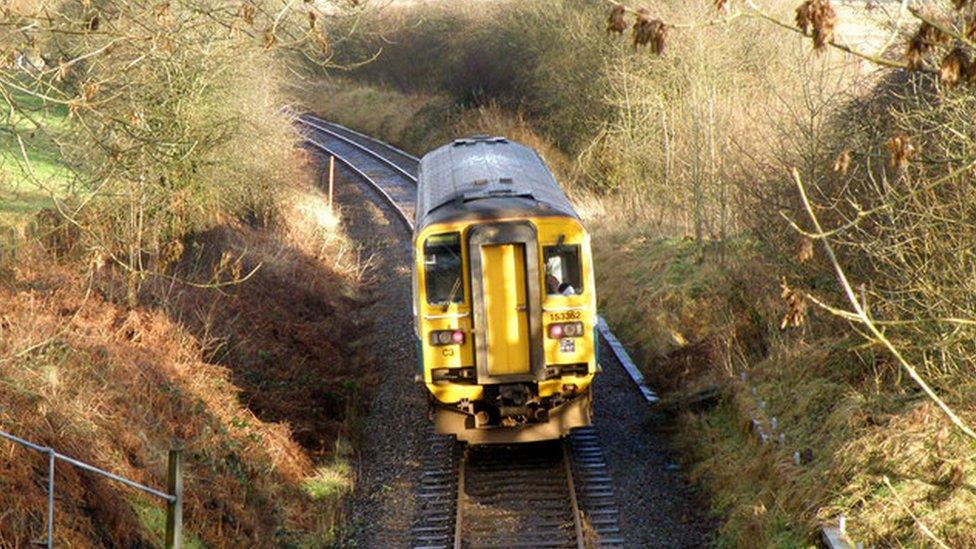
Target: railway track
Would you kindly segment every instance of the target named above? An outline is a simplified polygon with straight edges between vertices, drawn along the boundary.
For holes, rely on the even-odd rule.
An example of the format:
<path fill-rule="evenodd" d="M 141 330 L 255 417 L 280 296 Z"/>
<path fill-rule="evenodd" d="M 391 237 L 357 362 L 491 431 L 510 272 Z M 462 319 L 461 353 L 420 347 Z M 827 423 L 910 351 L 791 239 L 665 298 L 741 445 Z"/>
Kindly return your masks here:
<path fill-rule="evenodd" d="M 485 446 L 467 447 L 450 437 L 428 433 L 417 497 L 417 511 L 411 533 L 413 546 L 435 548 L 488 547 L 621 547 L 625 544 L 620 531 L 611 479 L 595 427 L 576 429 L 565 440 L 512 446 Z M 303 114 L 298 120 L 308 145 L 317 152 L 335 157 L 338 162 L 373 188 L 386 202 L 408 231 L 412 231 L 419 159 L 401 150 L 339 125 Z"/>

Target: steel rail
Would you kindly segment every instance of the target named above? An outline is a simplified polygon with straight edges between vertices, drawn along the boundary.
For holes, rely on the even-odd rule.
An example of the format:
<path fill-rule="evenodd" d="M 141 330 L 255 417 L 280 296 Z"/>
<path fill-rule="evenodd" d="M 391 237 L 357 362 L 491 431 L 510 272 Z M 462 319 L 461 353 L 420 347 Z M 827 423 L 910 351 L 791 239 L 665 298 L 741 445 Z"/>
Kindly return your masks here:
<path fill-rule="evenodd" d="M 462 549 L 463 529 L 463 504 L 466 456 L 462 454 L 458 467 L 457 495 L 455 521 L 453 549 Z"/>
<path fill-rule="evenodd" d="M 583 528 L 582 516 L 574 482 L 572 467 L 570 463 L 571 453 L 568 447 L 568 442 L 564 439 L 561 445 L 563 456 L 563 462 L 568 486 L 577 542 L 577 549 L 585 549 L 585 540 Z"/>
<path fill-rule="evenodd" d="M 367 154 L 378 160 L 399 173 L 415 185 L 417 184 L 417 177 L 376 151 L 365 146 L 324 126 L 322 124 L 310 121 L 305 118 L 299 118 L 300 123 L 331 136 L 357 148 Z M 383 143 L 370 139 L 379 145 Z M 320 121 L 324 123 L 328 123 L 324 121 Z"/>
<path fill-rule="evenodd" d="M 519 447 L 519 451 L 529 453 L 512 457 L 505 448 L 487 449 L 479 446 L 480 457 L 474 457 L 469 483 L 467 472 L 471 455 L 464 455 L 457 468 L 458 477 L 456 509 L 453 527 L 453 543 L 445 546 L 457 549 L 468 546 L 521 547 L 586 548 L 583 520 L 584 515 L 578 498 L 575 480 L 573 453 L 567 440 L 562 440 L 557 447 Z M 498 511 L 493 502 L 496 497 L 501 499 L 500 507 L 518 515 L 516 521 L 521 523 L 514 531 L 485 529 L 491 522 L 493 513 Z M 562 481 L 555 480 L 561 472 Z M 571 520 L 572 528 L 567 528 Z"/>
<path fill-rule="evenodd" d="M 389 143 L 377 139 L 373 137 L 338 123 L 324 120 L 316 116 L 306 113 L 305 117 L 320 121 L 332 127 L 339 128 L 343 131 L 353 134 L 359 137 L 403 156 L 409 160 L 419 163 L 420 158 Z"/>
<path fill-rule="evenodd" d="M 312 139 L 306 138 L 305 142 L 314 147 L 334 157 L 338 161 L 367 183 L 385 199 L 392 208 L 400 221 L 404 224 L 408 231 L 412 233 L 414 226 L 408 215 L 401 209 L 397 201 L 388 193 L 374 180 L 351 162 L 326 146 Z"/>

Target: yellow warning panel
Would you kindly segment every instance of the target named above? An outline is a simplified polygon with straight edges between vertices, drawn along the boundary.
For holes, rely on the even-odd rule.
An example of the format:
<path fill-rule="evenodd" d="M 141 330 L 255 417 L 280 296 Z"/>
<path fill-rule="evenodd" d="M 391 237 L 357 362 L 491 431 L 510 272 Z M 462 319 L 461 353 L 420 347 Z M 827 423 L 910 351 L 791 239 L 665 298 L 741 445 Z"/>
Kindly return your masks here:
<path fill-rule="evenodd" d="M 531 372 L 525 265 L 525 245 L 520 243 L 481 246 L 484 309 L 485 313 L 488 374 L 494 376 L 527 373 Z"/>

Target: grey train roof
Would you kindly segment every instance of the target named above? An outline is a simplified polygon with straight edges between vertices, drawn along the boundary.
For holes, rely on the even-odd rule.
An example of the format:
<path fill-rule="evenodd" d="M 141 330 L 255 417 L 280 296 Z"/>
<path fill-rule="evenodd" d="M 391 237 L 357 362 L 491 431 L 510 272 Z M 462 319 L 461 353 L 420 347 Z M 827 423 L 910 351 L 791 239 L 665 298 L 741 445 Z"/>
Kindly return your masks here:
<path fill-rule="evenodd" d="M 433 223 L 467 219 L 490 219 L 513 215 L 553 216 L 561 215 L 579 218 L 570 202 L 539 155 L 532 148 L 498 137 L 479 137 L 456 140 L 427 153 L 420 161 L 416 210 L 416 232 Z"/>

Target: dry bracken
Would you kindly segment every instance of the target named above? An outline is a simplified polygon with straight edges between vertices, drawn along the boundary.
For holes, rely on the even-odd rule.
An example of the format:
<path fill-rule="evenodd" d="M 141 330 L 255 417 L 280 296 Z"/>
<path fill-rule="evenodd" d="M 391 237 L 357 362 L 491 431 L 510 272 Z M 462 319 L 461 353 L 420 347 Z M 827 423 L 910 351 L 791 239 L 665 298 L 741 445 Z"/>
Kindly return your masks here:
<path fill-rule="evenodd" d="M 808 0 L 797 7 L 795 11 L 795 21 L 799 29 L 805 34 L 809 34 L 810 27 L 812 19 L 811 14 L 811 1 Z"/>

